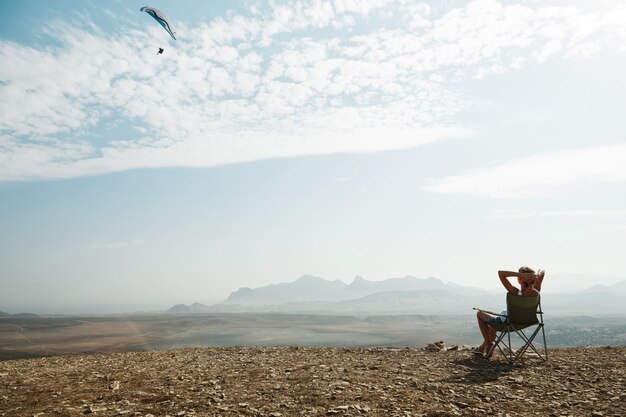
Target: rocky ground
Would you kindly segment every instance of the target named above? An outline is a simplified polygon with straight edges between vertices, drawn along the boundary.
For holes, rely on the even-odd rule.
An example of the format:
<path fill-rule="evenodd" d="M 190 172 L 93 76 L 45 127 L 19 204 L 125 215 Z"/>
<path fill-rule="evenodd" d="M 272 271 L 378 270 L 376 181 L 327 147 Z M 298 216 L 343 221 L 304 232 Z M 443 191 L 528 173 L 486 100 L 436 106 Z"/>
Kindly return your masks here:
<path fill-rule="evenodd" d="M 176 350 L 78 356 L 64 356 L 0 362 L 0 416 L 177 416 L 424 416 L 473 415 L 602 416 L 626 416 L 626 346 L 618 347 L 580 348 L 551 350 L 547 363 L 529 356 L 522 364 L 510 366 L 500 356 L 487 360 L 461 349 L 430 352 L 422 349 L 374 348 L 193 348 Z"/>

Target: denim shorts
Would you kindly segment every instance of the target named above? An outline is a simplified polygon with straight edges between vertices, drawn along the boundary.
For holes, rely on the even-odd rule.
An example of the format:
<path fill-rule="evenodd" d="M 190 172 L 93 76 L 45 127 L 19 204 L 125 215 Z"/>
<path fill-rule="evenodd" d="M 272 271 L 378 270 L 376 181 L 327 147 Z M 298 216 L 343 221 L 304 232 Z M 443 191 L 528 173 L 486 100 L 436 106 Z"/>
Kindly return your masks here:
<path fill-rule="evenodd" d="M 493 316 L 495 317 L 491 317 L 488 322 L 490 324 L 502 324 L 506 321 L 505 320 L 503 317 L 499 316 Z"/>

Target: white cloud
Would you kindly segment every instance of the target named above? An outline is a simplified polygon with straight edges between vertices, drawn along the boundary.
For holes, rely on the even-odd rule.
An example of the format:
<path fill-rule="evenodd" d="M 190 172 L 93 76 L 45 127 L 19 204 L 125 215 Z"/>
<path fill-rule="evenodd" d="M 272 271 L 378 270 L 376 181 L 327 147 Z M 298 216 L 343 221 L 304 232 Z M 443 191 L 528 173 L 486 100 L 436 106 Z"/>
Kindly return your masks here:
<path fill-rule="evenodd" d="M 425 191 L 440 193 L 465 193 L 497 198 L 526 198 L 545 194 L 558 187 L 577 185 L 589 185 L 608 182 L 626 182 L 626 144 L 615 145 L 558 152 L 538 155 L 516 159 L 495 167 L 479 169 L 460 175 L 449 176 L 439 179 L 431 179 L 429 185 L 423 187 Z"/>
<path fill-rule="evenodd" d="M 254 10 L 247 16 L 231 13 L 195 27 L 179 26 L 180 39 L 161 56 L 155 56 L 156 40 L 165 36 L 159 25 L 110 36 L 88 22 L 85 28 L 57 22 L 46 30 L 60 45 L 39 49 L 0 39 L 0 61 L 11 64 L 0 66 L 0 181 L 88 175 L 142 167 L 177 166 L 207 166 L 266 158 L 341 152 L 363 152 L 405 148 L 444 139 L 469 136 L 472 132 L 453 123 L 453 116 L 474 102 L 448 80 L 462 81 L 520 68 L 532 60 L 541 61 L 558 54 L 579 59 L 606 50 L 624 50 L 626 6 L 607 11 L 588 12 L 571 7 L 535 7 L 503 4 L 490 0 L 479 0 L 446 12 L 435 12 L 425 4 L 408 0 L 400 2 L 339 0 L 331 3 L 313 0 L 271 6 L 267 11 Z M 105 117 L 123 118 L 132 128 L 126 137 L 100 132 L 98 125 Z M 393 31 L 383 24 L 373 27 L 371 18 L 394 19 Z M 349 30 L 364 23 L 370 25 L 353 36 Z M 95 130 L 104 140 L 90 141 Z M 304 29 L 325 29 L 315 36 Z"/>

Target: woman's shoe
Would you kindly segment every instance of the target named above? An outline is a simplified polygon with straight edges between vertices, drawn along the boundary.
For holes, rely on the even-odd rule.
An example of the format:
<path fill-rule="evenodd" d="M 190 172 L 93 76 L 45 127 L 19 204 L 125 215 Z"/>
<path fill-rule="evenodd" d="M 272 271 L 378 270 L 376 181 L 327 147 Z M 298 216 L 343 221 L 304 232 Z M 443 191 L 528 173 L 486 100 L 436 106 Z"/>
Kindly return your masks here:
<path fill-rule="evenodd" d="M 493 351 L 494 352 L 496 347 L 495 342 L 491 344 L 490 344 L 485 353 L 485 358 L 488 359 L 493 355 Z"/>
<path fill-rule="evenodd" d="M 483 356 L 484 352 L 484 350 L 482 348 L 478 347 L 476 348 L 475 348 L 471 351 L 473 354 Z"/>

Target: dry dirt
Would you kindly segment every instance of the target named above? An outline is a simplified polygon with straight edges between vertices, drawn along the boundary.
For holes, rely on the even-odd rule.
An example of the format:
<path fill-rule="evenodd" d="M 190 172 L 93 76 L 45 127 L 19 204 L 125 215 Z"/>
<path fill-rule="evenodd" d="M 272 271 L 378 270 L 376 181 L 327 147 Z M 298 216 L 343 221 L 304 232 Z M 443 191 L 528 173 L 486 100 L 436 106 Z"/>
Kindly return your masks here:
<path fill-rule="evenodd" d="M 626 346 L 549 350 L 550 358 L 546 363 L 529 356 L 523 363 L 511 366 L 498 356 L 489 361 L 464 350 L 435 352 L 405 348 L 192 348 L 163 351 L 65 356 L 0 362 L 0 416 L 177 416 L 423 416 L 474 415 L 601 416 L 626 416 Z"/>

